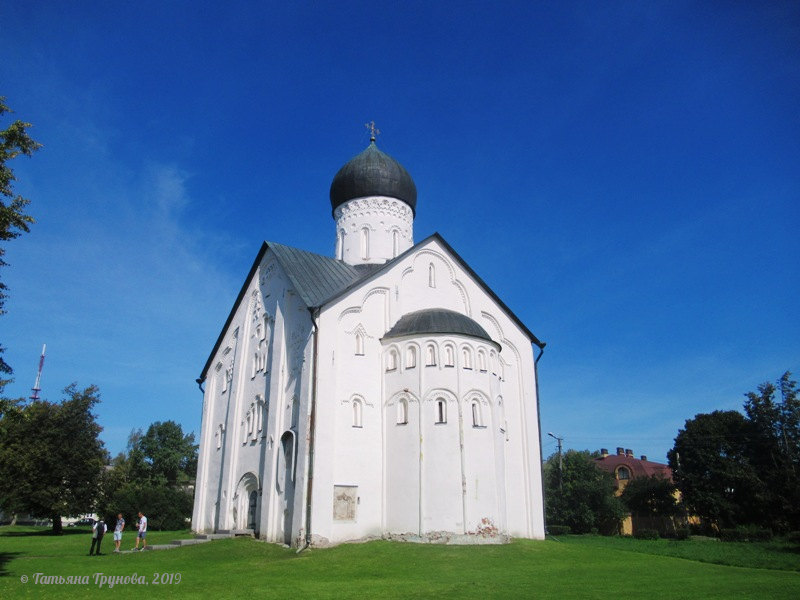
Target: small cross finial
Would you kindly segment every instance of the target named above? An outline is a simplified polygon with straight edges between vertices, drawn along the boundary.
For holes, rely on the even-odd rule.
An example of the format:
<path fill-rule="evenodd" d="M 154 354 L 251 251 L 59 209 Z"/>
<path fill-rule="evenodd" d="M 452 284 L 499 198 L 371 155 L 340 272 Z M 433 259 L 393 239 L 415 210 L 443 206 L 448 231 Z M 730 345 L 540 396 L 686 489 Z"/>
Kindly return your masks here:
<path fill-rule="evenodd" d="M 381 133 L 379 129 L 375 126 L 374 120 L 369 122 L 364 125 L 370 132 L 370 141 L 375 142 L 377 136 Z"/>

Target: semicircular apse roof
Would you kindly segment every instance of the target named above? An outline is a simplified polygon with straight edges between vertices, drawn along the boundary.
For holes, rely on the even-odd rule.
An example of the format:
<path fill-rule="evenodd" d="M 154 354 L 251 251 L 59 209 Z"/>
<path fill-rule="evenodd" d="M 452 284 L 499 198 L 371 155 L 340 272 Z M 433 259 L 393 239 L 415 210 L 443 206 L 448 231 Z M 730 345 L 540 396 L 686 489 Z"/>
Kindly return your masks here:
<path fill-rule="evenodd" d="M 482 339 L 493 344 L 497 345 L 482 326 L 469 317 L 454 311 L 438 308 L 417 311 L 404 315 L 387 333 L 383 339 L 387 339 L 405 336 L 439 334 L 455 334 Z"/>

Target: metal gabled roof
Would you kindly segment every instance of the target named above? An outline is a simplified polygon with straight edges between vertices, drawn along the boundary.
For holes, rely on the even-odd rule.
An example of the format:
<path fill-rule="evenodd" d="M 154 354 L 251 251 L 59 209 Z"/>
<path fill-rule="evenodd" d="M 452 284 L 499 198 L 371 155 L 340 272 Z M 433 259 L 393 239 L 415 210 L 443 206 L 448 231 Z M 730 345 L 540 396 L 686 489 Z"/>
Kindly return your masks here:
<path fill-rule="evenodd" d="M 244 282 L 199 378 L 198 382 L 204 381 L 213 359 L 217 352 L 243 298 L 267 250 L 272 250 L 281 266 L 301 299 L 310 308 L 319 307 L 329 299 L 372 273 L 374 269 L 362 266 L 356 267 L 335 259 L 319 255 L 273 242 L 264 241 Z"/>
<path fill-rule="evenodd" d="M 273 242 L 266 242 L 267 246 L 272 250 L 300 297 L 309 308 L 321 306 L 325 301 L 364 277 L 368 272 L 339 260 L 305 251 Z"/>
<path fill-rule="evenodd" d="M 408 255 L 418 250 L 432 240 L 437 240 L 451 255 L 498 304 L 529 338 L 535 344 L 542 350 L 546 344 L 538 339 L 491 289 L 464 260 L 438 233 L 434 233 L 396 257 L 383 264 L 353 266 L 342 261 L 272 242 L 263 243 L 246 278 L 226 321 L 204 367 L 198 382 L 204 381 L 213 359 L 216 354 L 252 279 L 267 250 L 271 249 L 306 306 L 310 308 L 321 307 L 388 269 Z"/>

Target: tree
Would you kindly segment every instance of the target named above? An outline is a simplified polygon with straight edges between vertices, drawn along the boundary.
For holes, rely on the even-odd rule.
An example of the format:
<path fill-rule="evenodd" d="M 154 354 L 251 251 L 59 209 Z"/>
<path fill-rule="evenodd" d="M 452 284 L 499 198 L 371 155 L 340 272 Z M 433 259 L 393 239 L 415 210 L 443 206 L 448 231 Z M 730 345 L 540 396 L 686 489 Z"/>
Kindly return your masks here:
<path fill-rule="evenodd" d="M 172 421 L 153 423 L 144 434 L 141 429 L 131 431 L 128 441 L 127 451 L 117 456 L 112 463 L 113 468 L 105 475 L 100 510 L 102 514 L 116 514 L 121 511 L 126 519 L 131 519 L 140 510 L 148 515 L 148 525 L 154 529 L 182 529 L 191 515 L 193 500 L 189 487 L 195 476 L 197 464 L 197 446 L 194 442 L 194 434 L 184 434 L 180 425 Z"/>
<path fill-rule="evenodd" d="M 655 517 L 671 517 L 680 515 L 684 512 L 676 497 L 677 488 L 673 482 L 659 475 L 655 475 L 648 477 L 637 477 L 629 481 L 622 492 L 620 498 L 633 515 Z"/>
<path fill-rule="evenodd" d="M 548 524 L 568 525 L 574 533 L 588 533 L 594 530 L 607 534 L 616 533 L 625 512 L 623 505 L 615 495 L 616 484 L 613 475 L 596 467 L 589 451 L 568 450 L 563 456 L 563 469 L 561 482 L 559 482 L 559 463 L 557 455 L 552 455 L 545 463 L 544 470 L 546 517 Z"/>
<path fill-rule="evenodd" d="M 635 532 L 643 528 L 656 530 L 663 536 L 673 535 L 678 527 L 686 528 L 685 510 L 678 500 L 677 488 L 673 482 L 660 475 L 654 475 L 647 477 L 637 477 L 629 481 L 619 497 L 631 513 Z"/>
<path fill-rule="evenodd" d="M 673 473 L 673 479 L 683 495 L 683 499 L 690 513 L 698 515 L 704 522 L 723 528 L 751 522 L 758 506 L 763 505 L 763 490 L 756 472 L 751 463 L 748 445 L 750 425 L 743 415 L 735 411 L 716 411 L 709 414 L 699 414 L 687 421 L 676 437 L 673 449 L 668 452 L 668 461 Z"/>
<path fill-rule="evenodd" d="M 65 398 L 60 404 L 42 400 L 34 401 L 24 406 L 20 403 L 8 404 L 4 413 L 0 417 L 0 507 L 10 513 L 25 512 L 34 516 L 53 519 L 53 533 L 61 534 L 61 516 L 73 516 L 91 511 L 94 507 L 107 455 L 99 436 L 101 429 L 92 410 L 100 400 L 99 390 L 93 385 L 81 391 L 73 384 L 64 389 Z"/>
<path fill-rule="evenodd" d="M 171 420 L 164 422 L 156 422 L 150 425 L 146 433 L 139 439 L 138 446 L 151 471 L 150 478 L 155 481 L 162 480 L 171 486 L 194 479 L 196 472 L 198 447 L 194 442 L 194 433 L 184 435 L 180 425 Z"/>
<path fill-rule="evenodd" d="M 791 373 L 785 372 L 774 386 L 768 381 L 758 386 L 757 392 L 747 392 L 744 407 L 750 425 L 749 446 L 751 463 L 756 470 L 763 487 L 764 502 L 757 514 L 757 523 L 784 531 L 800 528 L 800 463 L 800 402 L 797 396 L 797 383 L 791 379 Z M 780 389 L 781 401 L 776 400 L 776 393 Z"/>
<path fill-rule="evenodd" d="M 696 415 L 676 437 L 675 446 L 668 456 L 675 480 L 690 511 L 718 528 L 728 528 L 751 524 L 779 531 L 800 530 L 800 401 L 796 383 L 786 371 L 776 383 L 766 382 L 758 386 L 757 391 L 745 393 L 744 414 L 734 411 L 717 411 L 713 413 Z"/>
<path fill-rule="evenodd" d="M 32 124 L 16 120 L 7 128 L 0 131 L 0 243 L 15 238 L 22 233 L 29 231 L 29 225 L 33 222 L 33 218 L 25 212 L 25 207 L 29 204 L 29 200 L 15 193 L 12 184 L 16 179 L 12 169 L 6 164 L 21 154 L 29 156 L 42 146 L 31 138 L 26 131 Z M 12 373 L 12 369 L 2 358 L 4 348 L 0 344 L 0 395 L 6 384 L 10 381 L 7 377 Z M 5 312 L 3 308 L 7 293 L 7 289 L 0 279 L 0 315 Z M 11 111 L 5 103 L 5 97 L 0 96 L 0 117 Z M 0 267 L 7 265 L 4 259 L 5 249 L 0 244 Z"/>

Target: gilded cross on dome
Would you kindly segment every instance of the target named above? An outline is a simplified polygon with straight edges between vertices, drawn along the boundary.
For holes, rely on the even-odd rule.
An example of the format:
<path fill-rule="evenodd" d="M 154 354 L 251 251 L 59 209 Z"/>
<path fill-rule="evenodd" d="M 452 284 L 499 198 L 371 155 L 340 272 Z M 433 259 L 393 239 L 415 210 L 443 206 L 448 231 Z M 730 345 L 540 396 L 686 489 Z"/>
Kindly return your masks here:
<path fill-rule="evenodd" d="M 381 133 L 379 129 L 375 126 L 374 120 L 369 122 L 364 125 L 370 132 L 370 141 L 375 142 L 377 136 Z"/>

